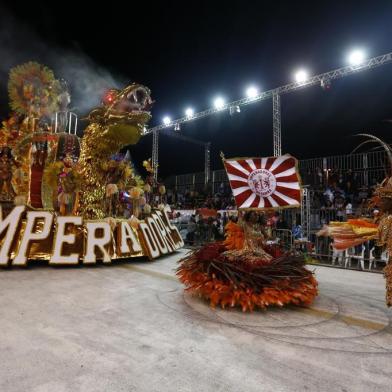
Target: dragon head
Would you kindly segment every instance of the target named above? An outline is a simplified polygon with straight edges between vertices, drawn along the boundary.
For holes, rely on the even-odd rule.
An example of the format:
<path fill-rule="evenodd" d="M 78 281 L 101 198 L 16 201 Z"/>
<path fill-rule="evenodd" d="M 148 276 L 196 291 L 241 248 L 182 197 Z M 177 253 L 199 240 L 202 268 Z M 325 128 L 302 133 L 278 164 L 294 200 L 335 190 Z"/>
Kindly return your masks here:
<path fill-rule="evenodd" d="M 132 84 L 121 90 L 113 89 L 106 92 L 103 98 L 102 106 L 91 111 L 88 116 L 88 120 L 92 123 L 97 123 L 105 128 L 105 137 L 115 140 L 124 145 L 136 144 L 142 135 L 145 126 L 151 118 L 150 112 L 153 102 L 150 96 L 150 90 L 145 86 L 138 84 Z"/>

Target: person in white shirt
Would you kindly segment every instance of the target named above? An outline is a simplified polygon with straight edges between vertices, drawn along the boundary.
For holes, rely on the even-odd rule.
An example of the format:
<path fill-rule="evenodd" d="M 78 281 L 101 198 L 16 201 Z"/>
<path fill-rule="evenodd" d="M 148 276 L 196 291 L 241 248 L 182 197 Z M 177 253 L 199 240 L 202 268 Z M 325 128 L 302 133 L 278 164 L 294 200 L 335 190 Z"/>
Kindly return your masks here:
<path fill-rule="evenodd" d="M 353 213 L 353 207 L 351 201 L 352 200 L 347 199 L 346 202 L 345 211 L 346 209 L 345 213 L 346 211 L 346 216 L 352 215 Z"/>

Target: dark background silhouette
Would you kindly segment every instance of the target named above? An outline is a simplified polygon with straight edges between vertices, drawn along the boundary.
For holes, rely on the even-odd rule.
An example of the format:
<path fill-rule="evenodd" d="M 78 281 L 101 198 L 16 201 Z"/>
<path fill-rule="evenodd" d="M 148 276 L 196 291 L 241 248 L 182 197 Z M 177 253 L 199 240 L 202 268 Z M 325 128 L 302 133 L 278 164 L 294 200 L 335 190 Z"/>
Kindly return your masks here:
<path fill-rule="evenodd" d="M 164 116 L 181 117 L 185 108 L 190 105 L 198 111 L 211 107 L 213 98 L 219 93 L 229 101 L 243 97 L 245 88 L 252 83 L 266 90 L 292 81 L 294 71 L 299 67 L 306 67 L 313 75 L 346 65 L 348 52 L 355 47 L 363 47 L 371 57 L 392 51 L 392 5 L 390 1 L 269 2 L 239 1 L 163 1 L 155 2 L 96 2 L 89 5 L 73 2 L 52 3 L 32 2 L 4 2 L 0 9 L 0 113 L 3 118 L 8 114 L 6 83 L 9 68 L 24 61 L 36 60 L 53 68 L 57 76 L 66 78 L 70 84 L 75 110 L 82 116 L 95 105 L 106 88 L 136 81 L 150 86 L 155 103 L 151 125 L 159 124 Z M 391 118 L 392 64 L 333 82 L 330 90 L 326 91 L 317 86 L 282 96 L 282 128 L 283 150 L 301 158 L 349 153 L 358 143 L 353 134 L 364 131 L 371 132 L 389 141 L 392 128 Z M 242 108 L 241 113 L 232 117 L 226 112 L 185 125 L 180 129 L 185 135 L 212 142 L 212 165 L 214 169 L 222 168 L 219 157 L 220 149 L 228 156 L 272 155 L 272 101 L 264 101 Z M 160 139 L 160 172 L 161 176 L 203 170 L 203 149 L 163 135 Z M 147 136 L 137 145 L 130 149 L 136 163 L 151 156 L 151 136 Z"/>

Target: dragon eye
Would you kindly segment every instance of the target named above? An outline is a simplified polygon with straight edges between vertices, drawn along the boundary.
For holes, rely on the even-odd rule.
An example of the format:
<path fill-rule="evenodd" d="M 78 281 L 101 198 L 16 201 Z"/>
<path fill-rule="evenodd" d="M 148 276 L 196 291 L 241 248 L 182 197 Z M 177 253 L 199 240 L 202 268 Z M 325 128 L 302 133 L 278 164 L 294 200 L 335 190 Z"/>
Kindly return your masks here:
<path fill-rule="evenodd" d="M 103 97 L 103 102 L 108 105 L 112 103 L 115 99 L 116 95 L 116 92 L 113 90 L 110 90 L 106 91 Z"/>

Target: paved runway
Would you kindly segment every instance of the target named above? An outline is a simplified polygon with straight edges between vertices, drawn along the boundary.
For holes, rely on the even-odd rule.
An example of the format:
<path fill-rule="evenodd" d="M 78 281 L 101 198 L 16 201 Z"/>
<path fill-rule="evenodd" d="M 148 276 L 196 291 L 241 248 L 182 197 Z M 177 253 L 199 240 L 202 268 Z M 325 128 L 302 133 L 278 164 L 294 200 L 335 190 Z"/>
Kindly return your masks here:
<path fill-rule="evenodd" d="M 157 260 L 88 268 L 67 268 L 33 267 L 29 270 L 15 269 L 0 271 L 0 392 L 27 391 L 31 392 L 150 391 L 256 392 L 265 391 L 392 391 L 392 311 L 384 305 L 384 280 L 380 274 L 313 266 L 320 284 L 320 294 L 311 308 L 274 309 L 246 314 L 236 310 L 213 310 L 204 302 L 185 294 L 173 273 L 182 252 Z"/>

